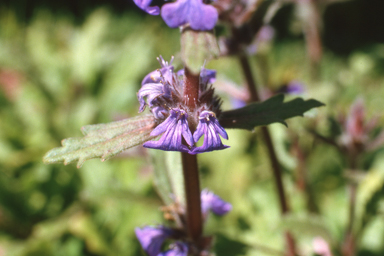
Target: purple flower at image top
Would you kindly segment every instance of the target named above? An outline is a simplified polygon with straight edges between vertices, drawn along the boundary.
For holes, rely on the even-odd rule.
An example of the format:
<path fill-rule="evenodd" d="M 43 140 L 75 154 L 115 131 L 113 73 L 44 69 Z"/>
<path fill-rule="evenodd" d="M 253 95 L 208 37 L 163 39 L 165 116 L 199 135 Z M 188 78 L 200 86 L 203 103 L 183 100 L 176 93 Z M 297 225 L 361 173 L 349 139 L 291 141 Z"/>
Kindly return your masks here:
<path fill-rule="evenodd" d="M 222 144 L 220 136 L 225 139 L 229 139 L 225 130 L 220 124 L 217 118 L 220 113 L 221 100 L 214 94 L 214 90 L 211 85 L 216 80 L 216 71 L 208 69 L 202 68 L 200 74 L 198 103 L 195 110 L 191 111 L 186 105 L 183 97 L 184 87 L 184 69 L 175 73 L 172 64 L 172 60 L 168 63 L 160 56 L 159 61 L 162 68 L 151 72 L 143 79 L 141 88 L 137 94 L 138 100 L 140 104 L 139 112 L 144 111 L 147 106 L 155 118 L 157 125 L 149 135 L 156 137 L 161 136 L 159 140 L 146 141 L 143 145 L 144 147 L 169 151 L 178 151 L 192 154 L 196 154 L 225 149 L 230 147 Z M 189 127 L 189 121 L 191 121 L 197 126 L 193 136 Z M 196 147 L 195 144 L 204 135 L 203 146 Z"/>
<path fill-rule="evenodd" d="M 157 6 L 150 6 L 152 0 L 134 0 L 135 4 L 140 8 L 148 13 L 152 15 L 158 15 L 161 13 L 162 18 L 168 26 L 172 28 L 176 28 L 182 26 L 189 25 L 192 29 L 197 30 L 209 30 L 213 29 L 218 19 L 218 12 L 213 6 L 209 5 L 203 3 L 203 0 L 177 0 L 174 2 L 167 3 L 163 5 L 161 9 Z"/>

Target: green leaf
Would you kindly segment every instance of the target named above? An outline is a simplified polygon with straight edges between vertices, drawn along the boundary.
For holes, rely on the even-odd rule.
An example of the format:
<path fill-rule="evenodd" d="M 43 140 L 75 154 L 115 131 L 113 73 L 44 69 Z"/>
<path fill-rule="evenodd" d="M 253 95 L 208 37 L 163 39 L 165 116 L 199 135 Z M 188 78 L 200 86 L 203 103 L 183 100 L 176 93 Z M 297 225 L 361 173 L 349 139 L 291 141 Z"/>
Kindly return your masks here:
<path fill-rule="evenodd" d="M 238 109 L 223 112 L 219 120 L 220 124 L 225 128 L 234 128 L 251 130 L 257 126 L 262 126 L 278 122 L 286 125 L 285 120 L 296 116 L 303 116 L 304 112 L 316 107 L 324 106 L 324 104 L 316 100 L 312 99 L 304 101 L 302 98 L 297 98 L 288 102 L 284 102 L 284 94 L 280 94 L 260 103 L 253 103 Z"/>
<path fill-rule="evenodd" d="M 81 138 L 70 138 L 62 140 L 62 147 L 52 149 L 43 158 L 44 163 L 55 163 L 62 162 L 66 165 L 74 161 L 78 160 L 77 166 L 79 169 L 86 160 L 99 157 L 104 161 L 126 149 L 136 146 L 156 137 L 150 136 L 150 132 L 153 130 L 155 123 L 153 115 L 145 115 L 105 124 L 99 124 L 84 126 L 81 130 L 85 136 Z"/>
<path fill-rule="evenodd" d="M 180 152 L 167 152 L 159 150 L 150 150 L 153 162 L 155 178 L 154 179 L 155 186 L 161 198 L 166 205 L 170 205 L 176 201 L 182 205 L 185 205 L 185 197 L 184 186 L 183 173 L 181 161 L 181 156 Z"/>
<path fill-rule="evenodd" d="M 205 61 L 214 58 L 219 55 L 219 50 L 216 39 L 212 31 L 196 31 L 189 29 L 187 29 L 182 32 L 181 39 L 181 56 L 184 63 L 189 69 L 193 74 L 198 74 Z"/>
<path fill-rule="evenodd" d="M 218 255 L 224 256 L 226 255 L 230 256 L 243 255 L 245 254 L 248 247 L 248 245 L 243 243 L 239 241 L 234 240 L 224 235 L 220 234 L 219 234 L 217 235 L 216 236 L 216 241 L 214 246 L 214 250 L 217 256 Z"/>
<path fill-rule="evenodd" d="M 334 241 L 330 231 L 327 224 L 320 216 L 312 214 L 306 215 L 301 215 L 287 214 L 283 216 L 279 227 L 283 231 L 289 231 L 298 237 L 303 237 L 310 236 L 314 237 L 319 236 L 326 240 L 330 242 Z"/>

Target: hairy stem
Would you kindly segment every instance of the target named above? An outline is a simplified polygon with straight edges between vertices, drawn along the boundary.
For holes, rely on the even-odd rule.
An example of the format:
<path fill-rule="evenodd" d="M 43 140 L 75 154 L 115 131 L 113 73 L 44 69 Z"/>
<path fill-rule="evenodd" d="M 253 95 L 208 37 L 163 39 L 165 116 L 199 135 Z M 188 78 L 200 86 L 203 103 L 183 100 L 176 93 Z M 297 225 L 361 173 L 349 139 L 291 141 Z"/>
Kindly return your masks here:
<path fill-rule="evenodd" d="M 202 218 L 201 209 L 200 192 L 199 175 L 198 170 L 197 159 L 196 155 L 191 155 L 187 153 L 182 153 L 183 174 L 184 178 L 185 186 L 186 204 L 186 209 L 187 231 L 190 238 L 197 243 L 198 243 L 202 234 Z"/>
<path fill-rule="evenodd" d="M 184 101 L 187 106 L 192 110 L 194 110 L 196 106 L 198 100 L 199 84 L 200 74 L 195 75 L 186 67 L 185 66 L 184 83 Z"/>
<path fill-rule="evenodd" d="M 269 131 L 267 127 L 261 127 L 262 136 L 263 136 L 268 152 L 271 166 L 278 193 L 280 206 L 282 214 L 285 214 L 289 212 L 289 207 L 286 199 L 285 192 L 282 180 L 280 164 L 279 163 L 277 157 Z M 260 101 L 260 97 L 254 80 L 249 62 L 246 56 L 242 55 L 239 58 L 240 62 L 247 84 L 248 90 L 250 94 L 252 102 Z M 286 232 L 285 235 L 287 246 L 287 250 L 286 255 L 293 256 L 295 255 L 295 242 L 293 236 L 288 232 Z"/>
<path fill-rule="evenodd" d="M 187 231 L 190 238 L 198 245 L 202 234 L 203 227 L 201 209 L 200 188 L 198 167 L 197 160 L 197 156 L 186 153 L 182 153 L 183 174 L 185 186 L 186 204 L 186 213 Z M 185 68 L 184 85 L 184 100 L 190 111 L 190 113 L 193 113 L 196 107 L 198 99 L 200 74 L 195 75 Z M 190 129 L 193 134 L 197 126 L 191 118 L 189 122 Z"/>

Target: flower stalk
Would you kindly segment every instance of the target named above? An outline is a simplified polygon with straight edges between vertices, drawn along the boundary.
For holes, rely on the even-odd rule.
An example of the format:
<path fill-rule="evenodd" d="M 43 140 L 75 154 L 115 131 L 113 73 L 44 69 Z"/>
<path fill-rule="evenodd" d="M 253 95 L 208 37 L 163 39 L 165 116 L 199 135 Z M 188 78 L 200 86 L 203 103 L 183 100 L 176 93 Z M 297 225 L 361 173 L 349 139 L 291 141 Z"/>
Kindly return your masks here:
<path fill-rule="evenodd" d="M 274 178 L 278 192 L 279 200 L 281 211 L 283 215 L 290 211 L 289 206 L 287 202 L 284 188 L 281 175 L 281 170 L 269 131 L 267 127 L 263 126 L 261 129 L 262 135 L 266 144 L 273 173 Z M 250 65 L 248 60 L 245 55 L 240 55 L 239 58 L 240 64 L 244 74 L 246 80 L 247 88 L 249 92 L 251 102 L 258 102 L 261 100 L 259 95 L 255 81 L 253 77 Z M 285 234 L 287 249 L 286 255 L 291 256 L 296 255 L 295 250 L 295 242 L 293 237 L 288 231 Z"/>
<path fill-rule="evenodd" d="M 200 184 L 199 177 L 197 160 L 197 156 L 186 153 L 181 153 L 182 159 L 184 183 L 185 185 L 186 207 L 186 221 L 188 236 L 195 244 L 199 244 L 203 228 L 203 224 L 201 210 Z M 196 108 L 199 95 L 199 90 L 200 74 L 195 75 L 187 68 L 185 68 L 184 81 L 184 95 L 183 95 L 185 104 L 189 109 L 192 113 Z M 192 133 L 196 130 L 196 124 L 193 122 L 189 122 L 190 129 Z"/>

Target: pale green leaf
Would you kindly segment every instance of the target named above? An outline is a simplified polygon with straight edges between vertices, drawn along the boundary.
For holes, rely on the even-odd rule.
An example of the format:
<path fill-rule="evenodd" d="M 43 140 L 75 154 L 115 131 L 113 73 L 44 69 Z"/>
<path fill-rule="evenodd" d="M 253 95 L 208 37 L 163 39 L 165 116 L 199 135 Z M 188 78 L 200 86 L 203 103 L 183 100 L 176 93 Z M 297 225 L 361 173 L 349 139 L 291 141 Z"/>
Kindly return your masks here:
<path fill-rule="evenodd" d="M 187 29 L 182 32 L 181 39 L 181 56 L 184 63 L 194 74 L 198 74 L 205 61 L 217 57 L 219 54 L 219 50 L 216 39 L 213 33 L 209 31 L 196 31 L 189 29 Z"/>
<path fill-rule="evenodd" d="M 157 150 L 152 150 L 151 153 L 153 162 L 155 178 L 154 182 L 157 190 L 160 196 L 166 205 L 174 203 L 175 201 L 183 205 L 185 204 L 185 197 L 184 186 L 183 173 L 181 161 L 181 156 L 180 152 L 168 152 Z"/>
<path fill-rule="evenodd" d="M 53 163 L 64 162 L 65 165 L 78 160 L 77 166 L 79 169 L 86 160 L 100 157 L 102 161 L 106 160 L 115 155 L 129 148 L 136 146 L 154 138 L 150 133 L 153 129 L 155 122 L 153 115 L 145 115 L 104 124 L 89 125 L 82 127 L 82 131 L 85 136 L 81 138 L 70 138 L 62 140 L 62 147 L 52 149 L 44 156 L 43 161 L 46 163 Z"/>

